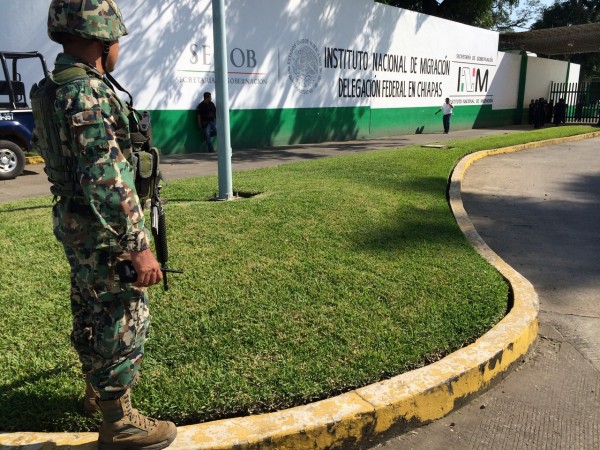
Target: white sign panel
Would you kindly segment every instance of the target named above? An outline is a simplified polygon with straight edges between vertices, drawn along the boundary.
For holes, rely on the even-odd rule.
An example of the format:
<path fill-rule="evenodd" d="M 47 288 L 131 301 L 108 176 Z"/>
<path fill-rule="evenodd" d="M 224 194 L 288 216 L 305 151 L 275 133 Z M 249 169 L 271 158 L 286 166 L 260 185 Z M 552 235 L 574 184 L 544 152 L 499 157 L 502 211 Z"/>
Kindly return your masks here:
<path fill-rule="evenodd" d="M 496 72 L 498 35 L 492 32 L 363 0 L 291 0 L 287 1 L 259 0 L 226 1 L 229 93 L 233 109 L 358 106 L 367 105 L 378 108 L 438 105 L 445 96 L 451 96 L 455 104 L 476 104 L 491 103 L 493 99 L 487 92 Z M 212 32 L 212 8 L 209 0 L 166 3 L 143 0 L 131 0 L 121 5 L 131 35 L 123 39 L 123 65 L 117 72 L 145 104 L 140 106 L 151 109 L 189 109 L 198 103 L 204 91 L 214 91 L 214 48 Z"/>
<path fill-rule="evenodd" d="M 373 75 L 384 83 L 386 94 L 374 99 L 372 106 L 378 108 L 437 105 L 446 97 L 451 97 L 455 105 L 491 103 L 492 99 L 487 93 L 490 84 L 496 73 L 498 38 L 497 33 L 409 11 L 376 4 L 374 9 L 372 29 L 378 31 L 373 41 Z"/>

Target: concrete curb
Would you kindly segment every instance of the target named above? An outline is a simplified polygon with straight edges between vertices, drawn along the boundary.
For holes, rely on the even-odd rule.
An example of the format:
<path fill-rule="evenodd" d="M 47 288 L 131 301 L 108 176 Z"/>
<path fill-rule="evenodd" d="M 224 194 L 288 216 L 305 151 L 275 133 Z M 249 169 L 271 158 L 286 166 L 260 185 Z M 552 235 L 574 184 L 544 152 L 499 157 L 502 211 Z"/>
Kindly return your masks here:
<path fill-rule="evenodd" d="M 229 419 L 178 428 L 178 438 L 170 447 L 174 450 L 277 449 L 299 450 L 323 448 L 343 448 L 347 445 L 364 442 L 393 428 L 409 430 L 445 416 L 472 396 L 488 388 L 513 366 L 529 349 L 537 337 L 538 325 L 538 298 L 532 285 L 491 250 L 475 230 L 464 209 L 461 198 L 461 181 L 468 167 L 478 159 L 491 155 L 513 152 L 599 136 L 600 131 L 588 134 L 549 140 L 471 154 L 461 160 L 452 173 L 449 192 L 449 202 L 459 226 L 473 247 L 500 272 L 511 285 L 515 303 L 507 316 L 474 343 L 428 366 L 322 401 L 269 414 Z M 0 433 L 0 449 L 41 450 L 47 448 L 86 450 L 96 449 L 97 433 L 23 433 Z"/>
<path fill-rule="evenodd" d="M 41 164 L 45 162 L 41 156 L 30 156 L 32 157 L 27 157 L 25 158 L 26 162 L 26 164 Z"/>

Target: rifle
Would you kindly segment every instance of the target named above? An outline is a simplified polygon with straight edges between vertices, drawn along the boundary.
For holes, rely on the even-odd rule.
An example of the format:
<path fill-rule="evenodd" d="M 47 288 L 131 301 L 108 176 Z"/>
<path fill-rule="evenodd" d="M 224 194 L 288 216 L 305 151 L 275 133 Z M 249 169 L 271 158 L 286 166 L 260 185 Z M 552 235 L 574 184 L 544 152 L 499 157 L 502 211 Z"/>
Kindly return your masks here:
<path fill-rule="evenodd" d="M 160 197 L 160 191 L 162 187 L 159 183 L 156 186 L 155 192 L 151 199 L 151 224 L 152 234 L 154 238 L 156 251 L 157 255 L 157 259 L 160 264 L 161 270 L 163 273 L 163 285 L 165 292 L 169 289 L 167 273 L 183 273 L 182 270 L 168 268 L 166 264 L 168 260 L 168 252 L 166 228 L 166 218 Z"/>
<path fill-rule="evenodd" d="M 123 260 L 118 262 L 116 266 L 118 277 L 121 282 L 134 283 L 137 279 L 137 273 L 134 268 L 132 262 L 128 260 Z M 163 274 L 163 282 L 165 282 L 166 273 L 183 273 L 183 270 L 172 269 L 161 266 L 161 270 Z M 168 283 L 164 287 L 165 290 L 168 290 Z"/>
<path fill-rule="evenodd" d="M 167 273 L 183 273 L 182 270 L 167 268 L 168 254 L 165 213 L 160 196 L 160 191 L 162 187 L 160 183 L 162 179 L 159 169 L 159 156 L 158 149 L 151 146 L 151 125 L 149 112 L 144 111 L 140 118 L 139 113 L 132 108 L 129 116 L 131 125 L 131 138 L 134 146 L 137 159 L 136 164 L 136 189 L 141 202 L 145 204 L 146 200 L 150 199 L 150 209 L 151 229 L 155 244 L 156 254 L 163 276 L 163 285 L 165 292 L 169 289 Z M 137 275 L 130 260 L 117 263 L 117 271 L 122 282 L 135 282 Z"/>

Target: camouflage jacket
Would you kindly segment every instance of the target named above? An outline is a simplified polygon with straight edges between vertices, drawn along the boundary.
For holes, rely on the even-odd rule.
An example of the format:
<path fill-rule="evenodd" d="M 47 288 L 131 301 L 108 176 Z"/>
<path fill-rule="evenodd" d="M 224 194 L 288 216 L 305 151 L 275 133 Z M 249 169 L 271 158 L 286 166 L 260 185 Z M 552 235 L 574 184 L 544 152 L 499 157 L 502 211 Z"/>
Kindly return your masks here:
<path fill-rule="evenodd" d="M 67 54 L 62 53 L 56 58 L 54 74 L 73 66 L 85 69 L 87 77 L 74 80 L 61 85 L 56 91 L 55 114 L 60 127 L 60 136 L 63 154 L 68 154 L 76 160 L 76 179 L 81 187 L 84 198 L 83 202 L 89 204 L 93 213 L 106 234 L 113 237 L 124 251 L 140 251 L 149 247 L 149 235 L 144 226 L 144 217 L 141 204 L 136 192 L 134 181 L 135 177 L 127 108 L 97 70 Z"/>

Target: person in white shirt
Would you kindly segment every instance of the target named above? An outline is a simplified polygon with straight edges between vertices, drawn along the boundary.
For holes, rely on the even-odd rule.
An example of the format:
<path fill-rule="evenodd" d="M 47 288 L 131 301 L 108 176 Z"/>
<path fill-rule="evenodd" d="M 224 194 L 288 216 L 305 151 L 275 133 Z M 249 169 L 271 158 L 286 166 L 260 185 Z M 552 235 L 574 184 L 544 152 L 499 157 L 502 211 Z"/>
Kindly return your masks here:
<path fill-rule="evenodd" d="M 443 112 L 443 118 L 444 134 L 448 134 L 450 127 L 450 120 L 453 113 L 453 106 L 450 102 L 450 98 L 446 98 L 444 103 L 435 113 L 436 116 L 439 112 Z"/>

